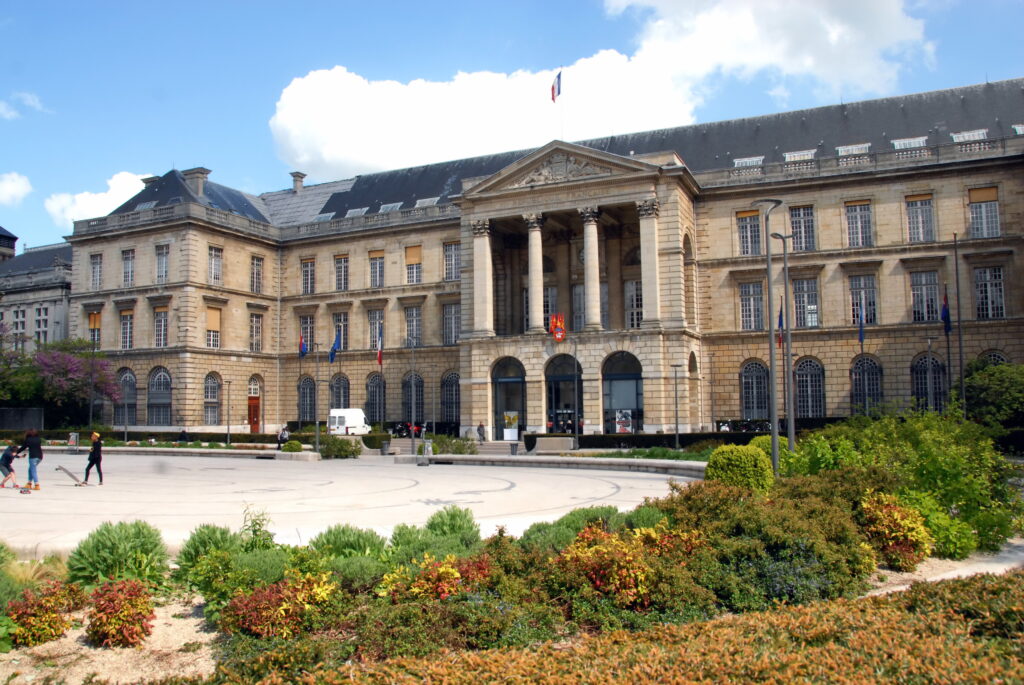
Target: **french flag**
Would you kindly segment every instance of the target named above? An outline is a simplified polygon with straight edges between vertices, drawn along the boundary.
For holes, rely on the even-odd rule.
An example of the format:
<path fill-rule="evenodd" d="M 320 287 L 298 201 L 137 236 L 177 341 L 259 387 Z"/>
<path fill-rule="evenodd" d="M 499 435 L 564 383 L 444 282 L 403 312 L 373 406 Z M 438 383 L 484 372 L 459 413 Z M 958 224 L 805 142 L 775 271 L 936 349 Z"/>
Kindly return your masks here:
<path fill-rule="evenodd" d="M 306 356 L 308 349 L 303 336 L 300 331 L 299 342 L 299 356 L 302 357 Z"/>
<path fill-rule="evenodd" d="M 382 366 L 383 354 L 383 325 L 382 323 L 378 325 L 377 348 L 377 362 L 379 366 Z"/>
<path fill-rule="evenodd" d="M 552 102 L 556 102 L 557 98 L 561 92 L 561 76 L 563 72 L 559 71 L 554 80 L 551 86 L 551 96 Z"/>

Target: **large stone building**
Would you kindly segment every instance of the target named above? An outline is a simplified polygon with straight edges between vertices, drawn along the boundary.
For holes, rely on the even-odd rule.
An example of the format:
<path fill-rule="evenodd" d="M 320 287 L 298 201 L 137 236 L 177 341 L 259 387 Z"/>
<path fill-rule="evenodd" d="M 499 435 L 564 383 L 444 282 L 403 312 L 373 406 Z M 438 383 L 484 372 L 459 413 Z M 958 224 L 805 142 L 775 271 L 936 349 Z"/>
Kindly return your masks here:
<path fill-rule="evenodd" d="M 112 410 L 115 424 L 275 430 L 284 421 L 324 418 L 327 407 L 361 406 L 373 421 L 409 420 L 412 413 L 464 434 L 482 422 L 491 438 L 512 437 L 504 430 L 566 431 L 579 411 L 583 432 L 701 430 L 722 419 L 758 419 L 768 416 L 768 359 L 779 352 L 767 332 L 788 289 L 797 417 L 845 416 L 865 404 L 939 403 L 960 366 L 955 336 L 962 333 L 965 358 L 1024 359 L 1021 265 L 1024 150 L 1024 79 L 936 92 L 641 133 L 435 164 L 307 186 L 297 171 L 290 189 L 252 196 L 215 183 L 203 167 L 147 179 L 145 190 L 108 216 L 75 223 L 71 328 L 116 358 L 127 398 Z M 553 314 L 562 314 L 568 335 L 558 342 L 547 331 Z M 947 348 L 942 315 L 948 288 L 954 343 Z M 775 300 L 767 301 L 766 249 L 777 253 L 772 272 Z M 789 287 L 784 289 L 781 250 L 788 249 Z M 783 201 L 769 216 L 759 199 Z M 327 356 L 337 337 L 340 349 L 332 363 Z"/>
<path fill-rule="evenodd" d="M 41 344 L 60 341 L 68 338 L 69 328 L 68 317 L 71 282 L 72 247 L 65 243 L 24 249 L 23 254 L 0 261 L 0 323 L 4 324 L 14 348 L 30 354 Z M 16 239 L 12 235 L 11 246 L 13 252 L 13 244 Z M 0 233 L 0 241 L 5 237 Z"/>

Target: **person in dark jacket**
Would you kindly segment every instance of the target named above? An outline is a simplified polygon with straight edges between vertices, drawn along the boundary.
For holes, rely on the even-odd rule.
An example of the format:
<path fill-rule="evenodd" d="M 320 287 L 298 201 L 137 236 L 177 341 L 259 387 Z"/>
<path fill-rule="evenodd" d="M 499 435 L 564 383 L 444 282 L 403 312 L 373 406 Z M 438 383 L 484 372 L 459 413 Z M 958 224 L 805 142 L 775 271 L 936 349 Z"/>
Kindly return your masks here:
<path fill-rule="evenodd" d="M 13 461 L 16 456 L 16 451 L 13 443 L 9 443 L 0 457 L 0 472 L 3 476 L 3 480 L 0 483 L 0 488 L 5 487 L 8 480 L 12 481 L 12 487 L 19 488 L 19 485 L 15 482 L 16 476 L 13 466 Z"/>
<path fill-rule="evenodd" d="M 43 460 L 42 442 L 36 429 L 29 429 L 26 434 L 21 446 L 15 451 L 19 455 L 28 450 L 29 465 L 28 470 L 28 478 L 27 487 L 36 490 L 40 489 L 38 477 L 38 465 Z"/>
<path fill-rule="evenodd" d="M 103 475 L 101 466 L 102 456 L 102 443 L 100 434 L 94 431 L 91 436 L 92 446 L 88 456 L 88 463 L 85 472 L 85 476 L 82 484 L 87 486 L 91 469 L 95 466 L 99 479 L 99 485 L 103 486 Z"/>

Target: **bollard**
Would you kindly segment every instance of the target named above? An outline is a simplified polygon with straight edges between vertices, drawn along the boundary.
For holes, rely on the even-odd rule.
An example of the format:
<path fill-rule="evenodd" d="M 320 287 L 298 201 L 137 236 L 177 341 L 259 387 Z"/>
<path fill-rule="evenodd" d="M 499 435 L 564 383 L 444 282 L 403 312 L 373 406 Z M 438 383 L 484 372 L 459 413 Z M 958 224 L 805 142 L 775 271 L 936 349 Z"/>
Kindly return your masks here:
<path fill-rule="evenodd" d="M 511 443 L 510 444 L 510 455 L 512 456 L 516 456 L 518 452 L 518 448 L 519 446 L 518 442 L 513 442 Z"/>

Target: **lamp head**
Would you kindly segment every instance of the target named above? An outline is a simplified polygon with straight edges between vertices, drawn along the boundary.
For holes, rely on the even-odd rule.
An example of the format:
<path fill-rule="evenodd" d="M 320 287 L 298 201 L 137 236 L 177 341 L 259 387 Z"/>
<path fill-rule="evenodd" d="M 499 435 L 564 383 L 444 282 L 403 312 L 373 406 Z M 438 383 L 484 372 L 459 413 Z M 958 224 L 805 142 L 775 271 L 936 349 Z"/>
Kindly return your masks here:
<path fill-rule="evenodd" d="M 756 200 L 751 204 L 754 205 L 767 204 L 771 206 L 766 211 L 770 211 L 784 203 L 781 199 L 768 198 L 762 199 Z"/>

